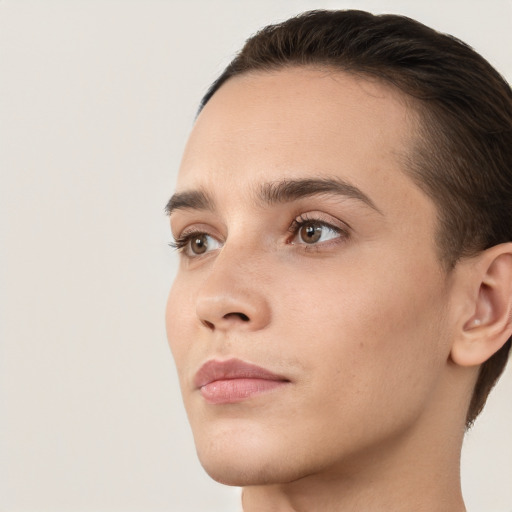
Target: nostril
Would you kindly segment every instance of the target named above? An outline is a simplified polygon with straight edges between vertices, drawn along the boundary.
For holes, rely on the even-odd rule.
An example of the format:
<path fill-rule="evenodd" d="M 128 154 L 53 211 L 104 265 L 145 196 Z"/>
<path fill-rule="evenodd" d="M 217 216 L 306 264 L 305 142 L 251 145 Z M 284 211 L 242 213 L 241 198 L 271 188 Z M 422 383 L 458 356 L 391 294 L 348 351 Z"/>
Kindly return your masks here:
<path fill-rule="evenodd" d="M 211 330 L 214 330 L 214 324 L 211 322 L 206 320 L 202 320 L 201 323 Z"/>
<path fill-rule="evenodd" d="M 227 319 L 233 316 L 235 316 L 239 317 L 242 321 L 247 322 L 250 320 L 248 316 L 243 313 L 239 312 L 235 312 L 233 313 L 229 313 L 225 315 L 224 316 L 225 319 Z"/>

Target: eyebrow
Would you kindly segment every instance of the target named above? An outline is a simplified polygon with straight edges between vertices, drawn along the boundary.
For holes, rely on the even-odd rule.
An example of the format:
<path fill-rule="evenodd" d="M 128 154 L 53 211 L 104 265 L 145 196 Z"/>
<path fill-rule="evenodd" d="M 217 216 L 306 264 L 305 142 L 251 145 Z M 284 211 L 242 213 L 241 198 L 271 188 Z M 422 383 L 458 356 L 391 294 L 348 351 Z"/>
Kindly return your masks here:
<path fill-rule="evenodd" d="M 313 179 L 288 180 L 266 183 L 261 187 L 259 195 L 261 200 L 267 204 L 271 204 L 291 202 L 309 196 L 325 194 L 333 194 L 355 199 L 359 200 L 376 211 L 382 213 L 370 198 L 357 187 L 344 180 L 337 178 L 311 178 Z"/>
<path fill-rule="evenodd" d="M 288 203 L 299 199 L 316 195 L 333 194 L 359 200 L 379 213 L 383 214 L 370 198 L 357 187 L 339 178 L 308 178 L 304 179 L 289 179 L 273 182 L 264 183 L 257 192 L 256 196 L 263 204 L 270 205 Z M 175 193 L 168 202 L 164 210 L 168 216 L 176 210 L 183 209 L 215 211 L 215 203 L 210 195 L 201 189 Z"/>
<path fill-rule="evenodd" d="M 209 194 L 201 190 L 190 190 L 192 191 L 187 191 L 175 193 L 169 200 L 165 208 L 165 213 L 170 216 L 173 211 L 182 209 L 201 210 L 214 210 L 214 203 Z"/>

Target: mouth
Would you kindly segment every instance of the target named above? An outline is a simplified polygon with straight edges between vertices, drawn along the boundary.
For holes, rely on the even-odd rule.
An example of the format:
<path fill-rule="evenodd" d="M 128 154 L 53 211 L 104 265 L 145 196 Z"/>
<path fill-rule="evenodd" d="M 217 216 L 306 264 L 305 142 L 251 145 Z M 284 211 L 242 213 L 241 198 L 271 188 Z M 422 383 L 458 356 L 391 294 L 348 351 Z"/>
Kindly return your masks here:
<path fill-rule="evenodd" d="M 200 390 L 201 394 L 207 403 L 214 404 L 227 404 L 240 402 L 260 394 L 275 390 L 289 383 L 288 379 L 263 368 L 237 359 L 232 359 L 225 361 L 209 360 L 198 371 L 194 380 L 195 387 Z"/>

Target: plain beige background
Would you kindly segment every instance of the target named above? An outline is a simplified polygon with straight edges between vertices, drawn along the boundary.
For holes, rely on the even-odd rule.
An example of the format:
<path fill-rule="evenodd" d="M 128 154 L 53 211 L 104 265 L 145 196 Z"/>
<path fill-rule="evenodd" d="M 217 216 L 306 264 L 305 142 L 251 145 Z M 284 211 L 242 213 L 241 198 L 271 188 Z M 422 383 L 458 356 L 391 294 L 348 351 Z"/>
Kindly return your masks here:
<path fill-rule="evenodd" d="M 163 310 L 177 260 L 167 245 L 170 235 L 163 208 L 172 191 L 181 153 L 200 97 L 245 38 L 261 26 L 311 8 L 360 8 L 378 12 L 396 12 L 409 15 L 469 42 L 512 81 L 512 4 L 511 0 L 466 1 L 273 1 L 269 0 L 165 1 L 0 1 L 0 487 L 0 511 L 19 512 L 129 511 L 222 512 L 238 511 L 238 491 L 211 482 L 197 463 L 165 337 Z M 463 456 L 463 484 L 469 512 L 512 512 L 512 372 L 509 368 L 465 444 Z"/>

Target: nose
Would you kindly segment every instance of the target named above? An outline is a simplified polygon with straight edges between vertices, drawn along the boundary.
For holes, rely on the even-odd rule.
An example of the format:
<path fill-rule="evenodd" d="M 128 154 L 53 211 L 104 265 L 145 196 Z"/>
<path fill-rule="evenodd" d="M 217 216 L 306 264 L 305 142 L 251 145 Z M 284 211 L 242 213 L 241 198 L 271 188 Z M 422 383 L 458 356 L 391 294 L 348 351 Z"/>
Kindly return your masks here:
<path fill-rule="evenodd" d="M 201 323 L 207 328 L 213 331 L 233 330 L 254 331 L 260 330 L 266 327 L 270 321 L 271 313 L 269 302 L 263 285 L 262 272 L 249 262 L 242 263 L 239 257 L 230 258 L 225 247 L 213 264 L 210 272 L 200 289 L 196 301 L 196 314 Z"/>

